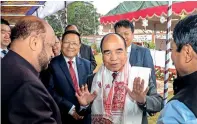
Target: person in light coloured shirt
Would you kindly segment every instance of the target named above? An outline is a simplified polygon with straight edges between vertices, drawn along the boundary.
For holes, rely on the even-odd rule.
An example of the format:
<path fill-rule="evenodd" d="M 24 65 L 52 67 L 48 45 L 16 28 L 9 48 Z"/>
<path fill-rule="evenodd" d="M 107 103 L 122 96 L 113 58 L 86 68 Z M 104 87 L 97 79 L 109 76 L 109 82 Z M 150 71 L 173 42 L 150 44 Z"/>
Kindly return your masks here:
<path fill-rule="evenodd" d="M 189 16 L 182 20 L 178 22 L 178 23 L 175 27 L 173 33 L 173 37 L 174 41 L 171 41 L 171 50 L 172 52 L 171 57 L 173 62 L 179 75 L 174 81 L 173 86 L 174 92 L 174 96 L 167 104 L 161 112 L 161 113 L 158 119 L 157 124 L 197 124 L 197 15 L 191 15 L 193 16 Z"/>

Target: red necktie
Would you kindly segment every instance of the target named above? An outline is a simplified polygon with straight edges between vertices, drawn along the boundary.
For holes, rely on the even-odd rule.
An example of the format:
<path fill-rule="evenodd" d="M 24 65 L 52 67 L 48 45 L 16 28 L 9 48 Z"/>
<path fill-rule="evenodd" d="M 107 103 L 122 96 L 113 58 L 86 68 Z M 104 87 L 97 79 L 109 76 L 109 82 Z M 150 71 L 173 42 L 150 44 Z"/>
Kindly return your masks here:
<path fill-rule="evenodd" d="M 78 85 L 76 75 L 74 69 L 72 65 L 72 61 L 68 61 L 70 74 L 72 79 L 75 90 L 76 92 L 78 88 Z"/>

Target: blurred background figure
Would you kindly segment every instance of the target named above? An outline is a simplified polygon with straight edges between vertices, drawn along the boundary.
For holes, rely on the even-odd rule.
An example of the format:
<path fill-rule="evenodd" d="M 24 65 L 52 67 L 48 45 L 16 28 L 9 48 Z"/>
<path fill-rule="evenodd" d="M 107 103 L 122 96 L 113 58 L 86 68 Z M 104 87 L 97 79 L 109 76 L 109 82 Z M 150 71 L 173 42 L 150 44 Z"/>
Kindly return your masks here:
<path fill-rule="evenodd" d="M 55 45 L 53 47 L 54 56 L 57 56 L 61 54 L 61 41 L 56 37 Z"/>
<path fill-rule="evenodd" d="M 5 20 L 1 18 L 1 49 L 0 47 L 1 53 L 1 58 L 3 58 L 8 52 L 8 47 L 7 49 L 8 45 L 11 43 L 10 34 L 11 36 L 11 31 L 8 21 Z"/>

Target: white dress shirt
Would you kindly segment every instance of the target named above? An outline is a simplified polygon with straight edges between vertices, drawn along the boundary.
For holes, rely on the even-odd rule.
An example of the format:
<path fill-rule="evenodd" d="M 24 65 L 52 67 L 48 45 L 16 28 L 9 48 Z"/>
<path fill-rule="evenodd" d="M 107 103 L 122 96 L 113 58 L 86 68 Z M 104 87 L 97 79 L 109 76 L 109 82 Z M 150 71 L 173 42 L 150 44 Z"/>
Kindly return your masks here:
<path fill-rule="evenodd" d="M 7 48 L 5 49 L 0 48 L 1 52 L 1 58 L 2 58 L 7 54 L 2 53 L 3 49 L 4 50 L 8 53 L 9 50 Z"/>
<path fill-rule="evenodd" d="M 128 48 L 127 46 L 127 54 L 128 60 L 130 58 L 131 48 L 131 44 Z"/>
<path fill-rule="evenodd" d="M 74 69 L 76 75 L 78 86 L 79 84 L 78 72 L 76 62 L 76 57 L 75 57 L 71 60 L 72 62 L 72 66 Z M 68 114 L 73 115 L 73 114 L 75 110 L 75 105 L 73 105 L 69 111 Z M 70 59 L 64 56 L 64 58 L 66 62 L 68 68 L 69 70 L 69 66 L 70 66 L 68 62 L 69 60 L 70 62 Z M 87 108 L 89 105 L 85 106 L 84 108 L 84 106 L 80 106 L 80 111 L 83 109 Z"/>
<path fill-rule="evenodd" d="M 75 57 L 71 60 L 72 62 L 72 66 L 74 69 L 76 76 L 78 85 L 79 85 L 78 72 L 76 62 L 76 57 Z M 70 66 L 68 62 L 69 60 L 70 62 L 70 59 L 64 56 L 64 58 L 66 62 L 68 68 L 69 70 L 69 66 Z"/>

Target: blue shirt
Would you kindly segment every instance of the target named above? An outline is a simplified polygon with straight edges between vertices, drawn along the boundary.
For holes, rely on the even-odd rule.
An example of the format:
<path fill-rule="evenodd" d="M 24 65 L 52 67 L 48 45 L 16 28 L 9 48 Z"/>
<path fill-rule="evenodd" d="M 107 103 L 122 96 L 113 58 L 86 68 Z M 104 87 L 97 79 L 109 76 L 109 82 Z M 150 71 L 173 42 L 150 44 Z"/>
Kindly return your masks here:
<path fill-rule="evenodd" d="M 181 102 L 177 100 L 173 100 L 171 101 L 167 104 L 166 105 L 163 110 L 162 110 L 157 122 L 157 124 L 197 124 L 197 119 L 190 109 L 184 104 Z"/>

